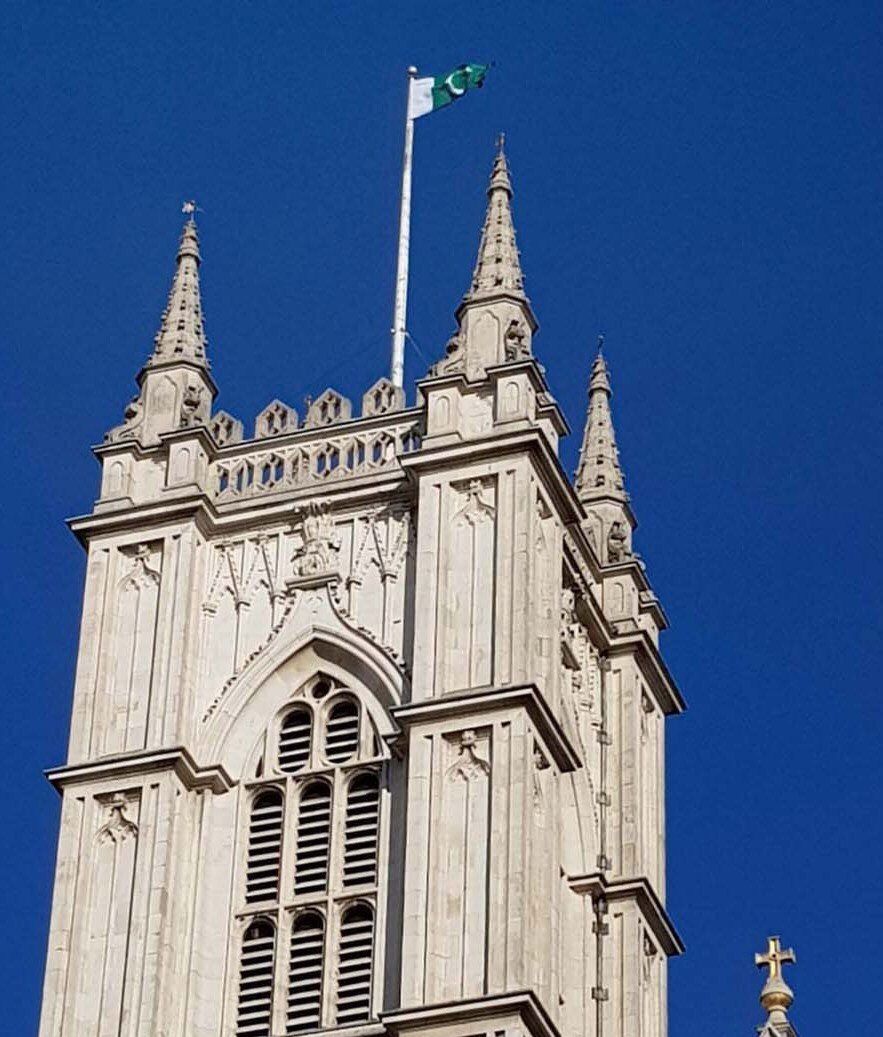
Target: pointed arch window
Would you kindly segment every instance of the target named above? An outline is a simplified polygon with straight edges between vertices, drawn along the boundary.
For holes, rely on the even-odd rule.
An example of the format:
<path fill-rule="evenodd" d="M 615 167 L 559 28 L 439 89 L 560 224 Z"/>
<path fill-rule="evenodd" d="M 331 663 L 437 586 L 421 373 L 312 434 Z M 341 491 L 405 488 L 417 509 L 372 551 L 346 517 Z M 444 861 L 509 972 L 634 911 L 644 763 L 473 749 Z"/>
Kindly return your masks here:
<path fill-rule="evenodd" d="M 276 1034 L 303 1034 L 337 1025 L 346 1026 L 370 1020 L 374 1013 L 374 960 L 382 867 L 383 744 L 357 694 L 321 674 L 296 692 L 289 706 L 269 728 L 256 755 L 263 761 L 249 790 L 242 825 L 243 880 L 236 917 L 245 928 L 239 951 L 239 983 L 235 1006 L 236 1037 L 269 1037 Z"/>

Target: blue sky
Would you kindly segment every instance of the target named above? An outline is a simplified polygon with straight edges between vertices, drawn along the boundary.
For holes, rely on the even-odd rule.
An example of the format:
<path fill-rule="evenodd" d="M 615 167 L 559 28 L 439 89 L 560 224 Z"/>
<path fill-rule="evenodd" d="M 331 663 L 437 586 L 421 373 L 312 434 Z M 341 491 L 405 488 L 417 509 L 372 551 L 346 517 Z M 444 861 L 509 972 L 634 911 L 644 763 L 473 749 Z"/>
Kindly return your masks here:
<path fill-rule="evenodd" d="M 562 449 L 566 468 L 574 467 L 590 356 L 598 332 L 606 333 L 620 450 L 640 527 L 635 541 L 672 621 L 663 649 L 691 707 L 668 728 L 669 909 L 689 949 L 670 969 L 672 1037 L 749 1033 L 761 1019 L 752 954 L 773 931 L 798 948 L 793 1018 L 804 1034 L 879 1029 L 877 942 L 882 919 L 880 786 L 881 368 L 883 212 L 883 24 L 876 3 L 470 3 L 43 5 L 9 0 L 0 13 L 0 236 L 0 374 L 3 390 L 4 667 L 0 895 L 9 934 L 0 951 L 8 1033 L 35 1032 L 47 929 L 58 805 L 40 770 L 64 759 L 84 563 L 62 520 L 91 508 L 99 471 L 87 448 L 118 422 L 156 328 L 172 269 L 183 198 L 195 196 L 202 208 L 203 292 L 219 404 L 247 422 L 275 395 L 297 406 L 330 383 L 356 398 L 387 367 L 406 65 L 437 73 L 465 60 L 497 62 L 483 91 L 417 124 L 410 330 L 426 358 L 440 356 L 473 264 L 496 133 L 506 130 L 526 284 L 542 327 L 534 345 L 575 431 Z M 409 380 L 425 372 L 424 360 L 410 353 Z"/>

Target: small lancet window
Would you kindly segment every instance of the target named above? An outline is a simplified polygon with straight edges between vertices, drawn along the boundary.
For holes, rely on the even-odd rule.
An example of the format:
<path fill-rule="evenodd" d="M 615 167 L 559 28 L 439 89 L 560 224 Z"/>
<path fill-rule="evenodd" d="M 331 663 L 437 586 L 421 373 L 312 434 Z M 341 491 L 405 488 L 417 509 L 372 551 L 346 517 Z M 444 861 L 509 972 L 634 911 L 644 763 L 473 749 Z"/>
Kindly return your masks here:
<path fill-rule="evenodd" d="M 312 714 L 308 709 L 298 708 L 288 713 L 283 720 L 280 727 L 278 757 L 280 771 L 288 773 L 297 773 L 306 767 L 310 759 L 312 724 Z"/>
<path fill-rule="evenodd" d="M 275 929 L 269 921 L 261 919 L 250 923 L 243 937 L 240 970 L 236 1032 L 237 1037 L 269 1037 L 271 1030 L 272 1003 L 275 945 Z"/>
<path fill-rule="evenodd" d="M 336 1005 L 336 1022 L 338 1026 L 352 1025 L 366 1021 L 370 1017 L 371 1005 L 371 988 L 374 932 L 374 916 L 370 906 L 361 903 L 350 907 L 345 911 L 341 922 Z"/>
<path fill-rule="evenodd" d="M 355 754 L 358 747 L 359 729 L 359 710 L 355 701 L 346 698 L 336 701 L 328 713 L 325 737 L 325 755 L 331 763 L 344 763 Z"/>
<path fill-rule="evenodd" d="M 292 1034 L 321 1028 L 322 1010 L 324 923 L 322 915 L 315 911 L 307 911 L 297 916 L 293 925 L 290 946 L 289 984 L 286 1023 L 287 1033 Z"/>
<path fill-rule="evenodd" d="M 278 898 L 283 811 L 283 796 L 278 789 L 273 788 L 260 793 L 254 800 L 251 810 L 246 875 L 246 902 L 251 903 L 274 900 Z"/>
<path fill-rule="evenodd" d="M 314 781 L 305 787 L 301 795 L 299 807 L 295 876 L 295 893 L 323 892 L 327 887 L 330 842 L 331 800 L 331 789 L 325 781 Z"/>
<path fill-rule="evenodd" d="M 379 804 L 379 788 L 377 773 L 363 773 L 356 776 L 348 787 L 345 823 L 344 886 L 366 884 L 372 884 L 376 881 L 378 838 Z"/>

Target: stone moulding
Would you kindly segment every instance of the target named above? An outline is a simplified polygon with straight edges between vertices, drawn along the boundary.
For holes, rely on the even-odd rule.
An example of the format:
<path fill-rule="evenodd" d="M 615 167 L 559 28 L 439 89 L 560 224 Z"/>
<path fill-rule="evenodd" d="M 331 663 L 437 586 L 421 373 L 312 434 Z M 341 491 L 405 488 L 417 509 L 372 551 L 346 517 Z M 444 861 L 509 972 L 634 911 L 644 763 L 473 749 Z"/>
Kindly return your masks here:
<path fill-rule="evenodd" d="M 208 790 L 216 794 L 221 794 L 231 789 L 234 783 L 223 767 L 216 765 L 204 767 L 197 765 L 186 748 L 180 746 L 170 749 L 140 751 L 108 757 L 92 763 L 71 764 L 49 769 L 44 772 L 51 784 L 60 792 L 70 785 L 120 778 L 128 779 L 163 772 L 173 772 L 188 790 Z"/>
<path fill-rule="evenodd" d="M 394 707 L 391 712 L 397 724 L 404 730 L 418 722 L 430 722 L 450 717 L 460 720 L 478 713 L 485 713 L 502 708 L 522 707 L 526 710 L 561 771 L 573 771 L 581 766 L 580 758 L 566 733 L 552 713 L 535 683 L 494 687 L 477 691 L 459 692 Z"/>
<path fill-rule="evenodd" d="M 609 879 L 602 873 L 568 876 L 568 885 L 577 894 L 594 898 L 601 897 L 609 903 L 628 900 L 634 900 L 664 953 L 669 957 L 678 956 L 684 952 L 685 946 L 652 886 L 646 878 Z"/>
<path fill-rule="evenodd" d="M 525 990 L 510 993 L 404 1009 L 381 1013 L 381 1019 L 390 1034 L 406 1036 L 412 1034 L 442 1034 L 446 1037 L 479 1031 L 511 1034 L 519 1030 L 534 1037 L 560 1037 L 560 1032 L 533 991 Z"/>

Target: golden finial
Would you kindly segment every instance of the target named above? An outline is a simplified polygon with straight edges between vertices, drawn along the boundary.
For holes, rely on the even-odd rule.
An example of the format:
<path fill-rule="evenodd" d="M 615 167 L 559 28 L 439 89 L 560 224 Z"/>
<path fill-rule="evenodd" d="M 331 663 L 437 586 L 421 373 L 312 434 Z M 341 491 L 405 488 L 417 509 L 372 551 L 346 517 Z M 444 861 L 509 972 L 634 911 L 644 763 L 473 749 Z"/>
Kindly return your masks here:
<path fill-rule="evenodd" d="M 781 968 L 785 964 L 796 963 L 796 956 L 793 949 L 782 949 L 779 936 L 769 936 L 767 943 L 767 952 L 754 954 L 756 967 L 769 969 L 768 975 L 760 996 L 760 1002 L 769 1015 L 769 1023 L 780 1029 L 788 1025 L 786 1013 L 794 998 L 793 992 L 784 979 Z"/>

